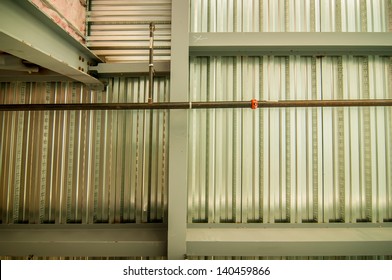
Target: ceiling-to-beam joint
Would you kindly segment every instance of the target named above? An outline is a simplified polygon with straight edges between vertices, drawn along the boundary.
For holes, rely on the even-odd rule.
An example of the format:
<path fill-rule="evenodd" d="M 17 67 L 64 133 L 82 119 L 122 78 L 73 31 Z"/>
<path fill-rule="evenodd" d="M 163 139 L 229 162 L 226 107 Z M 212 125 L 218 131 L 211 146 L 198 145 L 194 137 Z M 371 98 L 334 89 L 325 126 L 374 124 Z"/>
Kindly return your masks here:
<path fill-rule="evenodd" d="M 103 88 L 103 84 L 98 80 L 87 73 L 89 64 L 94 64 L 100 61 L 90 50 L 75 39 L 39 10 L 38 8 L 28 1 L 22 1 L 4 0 L 0 2 L 0 50 L 18 57 L 45 68 L 86 84 L 94 88 Z"/>

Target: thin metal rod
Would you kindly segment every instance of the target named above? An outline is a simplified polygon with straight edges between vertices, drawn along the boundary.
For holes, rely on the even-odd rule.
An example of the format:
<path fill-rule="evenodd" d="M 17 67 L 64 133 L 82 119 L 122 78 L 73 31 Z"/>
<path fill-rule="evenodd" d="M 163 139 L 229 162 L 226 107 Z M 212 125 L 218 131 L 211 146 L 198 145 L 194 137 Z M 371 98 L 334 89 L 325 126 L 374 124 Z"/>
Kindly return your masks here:
<path fill-rule="evenodd" d="M 151 22 L 149 26 L 150 32 L 150 36 L 149 55 L 149 91 L 148 102 L 150 105 L 153 101 L 153 91 L 154 71 L 153 57 L 154 39 L 154 34 L 155 26 L 153 22 Z"/>
<path fill-rule="evenodd" d="M 142 177 L 141 181 L 142 187 L 141 185 L 142 195 L 142 221 L 147 223 L 148 219 L 147 217 L 145 221 L 145 214 L 148 210 L 148 205 L 146 209 L 144 200 L 145 196 L 146 186 L 146 154 L 147 146 L 146 148 L 147 130 L 147 111 L 143 111 L 143 130 L 142 135 L 143 133 L 142 146 L 142 165 L 141 163 L 142 169 Z M 147 194 L 147 201 L 149 200 L 149 196 Z"/>
<path fill-rule="evenodd" d="M 150 222 L 151 220 L 151 204 L 152 196 L 151 198 L 152 190 L 152 164 L 153 144 L 153 117 L 154 113 L 151 109 L 149 113 L 149 117 L 150 119 L 149 130 L 149 141 L 148 162 L 148 187 L 147 194 L 148 192 L 147 215 L 147 221 Z"/>
<path fill-rule="evenodd" d="M 0 105 L 0 111 L 61 111 L 84 110 L 143 110 L 166 109 L 208 109 L 231 108 L 252 108 L 252 101 L 217 101 L 215 102 L 164 102 L 148 104 L 149 103 L 78 103 L 56 104 L 4 104 Z M 392 106 L 392 99 L 362 99 L 360 100 L 292 100 L 270 101 L 257 101 L 258 108 L 276 108 L 299 107 L 359 107 L 382 106 Z"/>
<path fill-rule="evenodd" d="M 151 204 L 152 182 L 152 162 L 153 140 L 153 112 L 151 109 L 149 116 L 150 120 L 149 129 L 149 139 L 148 162 L 148 188 L 147 193 L 148 197 L 147 208 L 147 221 L 150 222 L 151 218 Z M 149 26 L 150 34 L 149 57 L 149 90 L 148 103 L 151 104 L 153 103 L 154 93 L 154 60 L 153 56 L 154 46 L 154 37 L 155 25 L 152 21 Z"/>

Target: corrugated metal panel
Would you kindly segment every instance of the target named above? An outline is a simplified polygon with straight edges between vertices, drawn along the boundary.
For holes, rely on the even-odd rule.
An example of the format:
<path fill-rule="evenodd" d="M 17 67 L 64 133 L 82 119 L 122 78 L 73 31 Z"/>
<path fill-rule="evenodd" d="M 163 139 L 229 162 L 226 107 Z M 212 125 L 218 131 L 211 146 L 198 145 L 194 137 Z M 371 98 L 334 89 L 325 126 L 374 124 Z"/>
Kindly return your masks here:
<path fill-rule="evenodd" d="M 226 1 L 212 0 L 191 0 L 191 32 L 312 32 L 316 31 L 329 32 L 349 31 L 350 32 L 360 31 L 365 32 L 385 32 L 392 29 L 390 28 L 391 20 L 391 4 L 389 0 L 245 0 L 230 0 Z"/>
<path fill-rule="evenodd" d="M 361 221 L 376 222 L 391 221 L 392 215 L 392 176 L 392 152 L 391 147 L 392 109 L 388 108 L 363 108 L 323 109 L 324 177 L 324 219 L 351 222 Z M 346 57 L 342 58 L 329 58 L 323 59 L 323 73 L 322 80 L 331 82 L 323 82 L 322 93 L 324 99 L 363 99 L 392 98 L 390 73 L 391 65 L 391 58 L 367 57 Z"/>
<path fill-rule="evenodd" d="M 151 191 L 148 190 L 149 180 L 149 133 L 150 115 L 143 111 L 63 111 L 48 112 L 0 112 L 0 190 L 1 220 L 3 224 L 16 223 L 92 223 L 161 222 L 166 218 L 167 162 L 167 111 L 153 112 L 153 126 Z M 0 83 L 0 103 L 73 103 L 116 102 L 143 102 L 148 88 L 148 78 L 140 78 L 117 78 L 109 80 L 108 88 L 105 92 L 89 91 L 82 84 L 69 82 L 55 83 Z M 169 79 L 165 77 L 157 77 L 154 84 L 157 100 L 168 101 Z"/>
<path fill-rule="evenodd" d="M 115 0 L 110 1 L 96 0 L 92 0 L 88 14 L 89 32 L 87 39 L 87 46 L 107 62 L 148 61 L 149 35 L 149 22 L 157 23 L 154 36 L 154 60 L 170 60 L 171 22 L 171 0 L 161 0 L 147 1 L 133 0 L 129 1 Z"/>
<path fill-rule="evenodd" d="M 259 222 L 268 223 L 285 222 L 292 223 L 315 222 L 377 222 L 392 221 L 392 108 L 292 108 L 287 109 L 242 110 L 238 109 L 191 111 L 189 121 L 189 177 L 188 222 L 207 222 L 211 223 L 230 222 L 240 223 Z M 267 56 L 263 57 L 192 57 L 190 63 L 190 97 L 191 101 L 210 100 L 236 100 L 325 99 L 392 98 L 391 58 L 381 57 L 280 57 Z"/>

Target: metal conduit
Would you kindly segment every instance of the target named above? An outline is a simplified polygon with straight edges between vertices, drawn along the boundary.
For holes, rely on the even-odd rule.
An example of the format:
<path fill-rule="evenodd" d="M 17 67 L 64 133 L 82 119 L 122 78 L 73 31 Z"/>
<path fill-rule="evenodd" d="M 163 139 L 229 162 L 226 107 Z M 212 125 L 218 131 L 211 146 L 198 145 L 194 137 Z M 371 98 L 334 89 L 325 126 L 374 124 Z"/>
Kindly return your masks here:
<path fill-rule="evenodd" d="M 149 28 L 150 33 L 149 34 L 150 39 L 149 52 L 149 91 L 148 102 L 150 105 L 153 101 L 153 91 L 154 71 L 153 55 L 154 41 L 154 35 L 155 27 L 154 23 L 150 23 Z"/>
<path fill-rule="evenodd" d="M 154 42 L 154 37 L 155 25 L 152 21 L 149 26 L 149 35 L 150 39 L 149 52 L 149 81 L 148 104 L 153 104 L 154 86 L 154 62 L 153 58 Z M 149 198 L 151 197 L 152 183 L 152 158 L 153 136 L 153 111 L 150 111 L 149 140 L 148 169 L 148 190 L 147 197 Z M 150 211 L 151 207 L 151 201 L 152 200 L 148 199 L 147 204 L 147 220 L 150 221 L 151 215 Z M 145 156 L 145 150 L 144 152 L 144 158 Z M 144 127 L 146 127 L 146 123 Z"/>
<path fill-rule="evenodd" d="M 392 106 L 392 99 L 357 99 L 355 100 L 287 100 L 269 101 L 271 100 L 261 101 L 254 100 L 246 101 L 224 101 L 202 102 L 175 102 L 145 103 L 86 103 L 48 104 L 4 104 L 0 105 L 0 111 L 61 111 L 84 110 L 135 110 L 182 109 L 203 109 L 236 108 L 250 108 L 254 107 L 261 108 L 277 108 L 300 107 L 359 107 L 382 106 Z"/>

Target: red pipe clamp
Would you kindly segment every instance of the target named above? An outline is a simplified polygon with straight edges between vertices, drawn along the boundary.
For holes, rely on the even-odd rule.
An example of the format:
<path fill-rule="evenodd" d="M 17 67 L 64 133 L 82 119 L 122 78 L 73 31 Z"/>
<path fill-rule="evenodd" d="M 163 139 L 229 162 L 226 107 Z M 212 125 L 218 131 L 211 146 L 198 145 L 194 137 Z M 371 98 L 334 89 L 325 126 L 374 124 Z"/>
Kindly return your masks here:
<path fill-rule="evenodd" d="M 258 101 L 256 99 L 252 99 L 251 102 L 251 107 L 253 110 L 258 108 Z"/>

